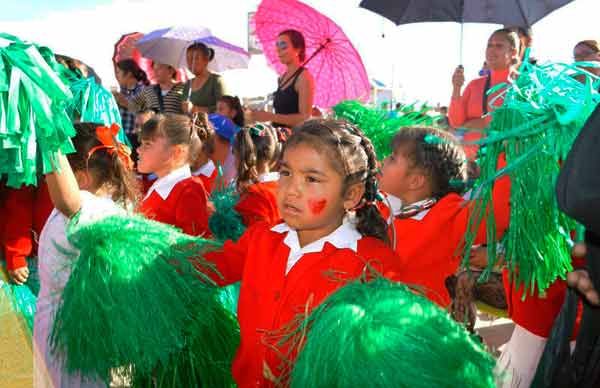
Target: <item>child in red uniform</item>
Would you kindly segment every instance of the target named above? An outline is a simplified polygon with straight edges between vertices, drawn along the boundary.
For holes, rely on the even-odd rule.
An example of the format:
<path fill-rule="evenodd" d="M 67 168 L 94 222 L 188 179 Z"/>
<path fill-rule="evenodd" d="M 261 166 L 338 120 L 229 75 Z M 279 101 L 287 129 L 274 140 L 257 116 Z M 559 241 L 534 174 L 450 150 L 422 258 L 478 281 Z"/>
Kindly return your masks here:
<path fill-rule="evenodd" d="M 190 144 L 195 133 L 193 130 L 191 121 L 187 116 L 171 114 L 154 116 L 143 125 L 141 135 L 141 145 L 139 149 L 138 172 L 143 173 L 153 173 L 158 177 L 146 194 L 140 207 L 141 212 L 149 218 L 178 227 L 186 233 L 193 235 L 208 236 L 207 194 L 201 179 L 192 176 L 188 162 Z"/>
<path fill-rule="evenodd" d="M 17 284 L 28 284 L 35 295 L 38 291 L 38 283 L 37 279 L 28 280 L 30 276 L 29 266 L 38 266 L 36 261 L 28 263 L 28 258 L 37 257 L 37 239 L 53 208 L 48 191 L 47 185 L 42 181 L 38 187 L 24 186 L 18 189 L 6 188 L 4 193 L 2 214 L 5 221 L 3 233 L 0 232 L 2 249 L 6 263 L 7 270 L 12 281 Z"/>
<path fill-rule="evenodd" d="M 235 136 L 233 151 L 236 161 L 237 173 L 236 187 L 240 195 L 240 200 L 234 209 L 241 215 L 244 224 L 249 227 L 258 222 L 265 222 L 270 225 L 274 225 L 280 221 L 280 214 L 277 206 L 276 195 L 278 184 L 279 174 L 272 169 L 276 162 L 278 140 L 275 131 L 272 127 L 262 124 L 258 124 L 252 127 L 244 127 Z"/>
<path fill-rule="evenodd" d="M 214 153 L 215 143 L 215 132 L 210 123 L 206 114 L 200 113 L 195 116 L 194 121 L 194 127 L 198 136 L 194 136 L 190 150 L 190 166 L 192 175 L 201 179 L 207 192 L 211 193 L 214 187 L 215 182 L 218 176 L 218 170 L 214 162 L 210 157 Z"/>
<path fill-rule="evenodd" d="M 370 273 L 371 268 L 387 277 L 397 279 L 405 264 L 386 244 L 386 224 L 373 203 L 377 194 L 376 181 L 376 157 L 371 143 L 359 129 L 343 122 L 318 120 L 311 120 L 299 126 L 288 141 L 282 156 L 277 201 L 284 222 L 273 227 L 263 223 L 257 223 L 248 229 L 237 243 L 227 241 L 221 252 L 206 253 L 205 258 L 215 263 L 223 278 L 216 279 L 222 286 L 241 280 L 238 316 L 241 333 L 241 341 L 233 366 L 234 378 L 240 388 L 272 386 L 272 380 L 286 375 L 282 365 L 289 348 L 270 339 L 273 333 L 289 327 L 299 315 L 308 312 L 325 298 L 348 281 Z"/>
<path fill-rule="evenodd" d="M 456 272 L 460 263 L 457 258 L 461 253 L 461 243 L 467 230 L 472 208 L 460 195 L 460 186 L 466 177 L 465 154 L 454 137 L 440 130 L 429 128 L 403 128 L 392 140 L 393 154 L 385 160 L 380 181 L 381 190 L 389 194 L 391 199 L 395 242 L 395 250 L 400 256 L 414 258 L 410 260 L 403 279 L 406 283 L 422 286 L 428 298 L 444 307 L 448 306 L 450 299 L 445 286 L 445 279 Z M 510 183 L 507 177 L 502 177 L 495 185 L 493 190 L 494 214 L 496 218 L 498 235 L 501 236 L 508 225 Z M 484 243 L 486 239 L 485 225 L 477 231 L 476 244 Z"/>

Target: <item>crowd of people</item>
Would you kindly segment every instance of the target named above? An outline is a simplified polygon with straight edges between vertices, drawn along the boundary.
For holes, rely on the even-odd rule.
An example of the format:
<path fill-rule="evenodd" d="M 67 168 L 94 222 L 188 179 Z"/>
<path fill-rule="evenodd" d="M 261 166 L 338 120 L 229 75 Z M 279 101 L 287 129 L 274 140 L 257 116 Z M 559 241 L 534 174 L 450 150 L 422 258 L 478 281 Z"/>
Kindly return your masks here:
<path fill-rule="evenodd" d="M 264 342 L 264 333 L 282 329 L 309 302 L 316 307 L 344 283 L 322 275 L 330 272 L 345 280 L 361 278 L 367 266 L 388 279 L 409 284 L 475 334 L 475 288 L 488 290 L 479 299 L 500 309 L 515 323 L 515 329 L 498 360 L 499 386 L 529 387 L 567 290 L 566 281 L 558 280 L 542 295 L 529 293 L 515 283 L 506 269 L 499 265 L 486 284 L 477 284 L 474 277 L 488 265 L 484 248 L 491 236 L 485 226 L 476 231 L 470 270 L 461 268 L 459 250 L 469 227 L 476 195 L 465 190 L 463 183 L 478 177 L 478 147 L 472 143 L 484 136 L 494 110 L 503 104 L 502 84 L 507 85 L 517 77 L 521 62 L 534 60 L 524 52 L 532 47 L 530 30 L 504 28 L 489 36 L 482 76 L 465 84 L 464 69 L 459 66 L 453 74 L 447 116 L 434 127 L 397 128 L 385 160 L 379 160 L 370 141 L 357 126 L 338 120 L 318 117 L 313 108 L 314 91 L 318 86 L 305 66 L 306 48 L 302 34 L 292 29 L 281 32 L 276 43 L 279 59 L 285 67 L 273 96 L 273 112 L 246 109 L 238 97 L 229 95 L 223 77 L 207 70 L 215 51 L 201 42 L 187 48 L 187 65 L 194 77 L 186 82 L 177 82 L 177 70 L 168 64 L 153 63 L 155 85 L 132 58 L 115 63 L 115 73 L 120 89 L 113 94 L 121 112 L 122 128 L 132 146 L 130 150 L 100 136 L 96 123 L 77 123 L 73 154 L 60 156 L 59 170 L 47 174 L 39 187 L 3 188 L 0 206 L 3 221 L 2 252 L 11 281 L 18 285 L 40 283 L 33 335 L 35 387 L 101 386 L 105 383 L 67 372 L 47 343 L 61 294 L 70 275 L 65 250 L 74 249 L 66 236 L 70 220 L 77 215 L 79 223 L 91 222 L 113 214 L 139 213 L 150 219 L 175 226 L 187 234 L 211 239 L 209 219 L 214 212 L 210 194 L 232 185 L 240 198 L 234 206 L 247 230 L 238 241 L 226 241 L 219 250 L 205 254 L 221 274 L 214 279 L 221 287 L 241 281 L 237 314 L 242 338 L 231 370 L 239 387 L 270 385 L 267 376 L 278 373 L 279 355 L 288 349 L 274 349 Z M 496 240 L 488 242 L 496 244 L 510 225 L 510 180 L 507 175 L 496 181 L 492 191 Z M 600 42 L 588 39 L 573 46 L 575 61 L 600 62 Z M 586 71 L 600 77 L 599 67 L 588 67 Z M 502 157 L 498 169 L 506 164 Z M 432 136 L 443 141 L 428 141 Z"/>

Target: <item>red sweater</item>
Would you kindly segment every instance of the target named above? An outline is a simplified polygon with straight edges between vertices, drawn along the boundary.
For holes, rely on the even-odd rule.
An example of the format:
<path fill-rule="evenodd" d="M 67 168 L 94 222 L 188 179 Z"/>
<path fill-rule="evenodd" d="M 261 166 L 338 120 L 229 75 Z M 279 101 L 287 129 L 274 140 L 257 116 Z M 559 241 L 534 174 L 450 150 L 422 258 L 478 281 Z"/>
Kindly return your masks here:
<path fill-rule="evenodd" d="M 237 243 L 227 241 L 221 252 L 212 252 L 204 256 L 215 264 L 224 278 L 216 280 L 222 285 L 230 284 L 241 280 L 238 312 L 241 334 L 241 341 L 233 365 L 233 374 L 239 388 L 272 386 L 263 375 L 265 363 L 275 375 L 280 375 L 281 357 L 288 349 L 284 346 L 275 350 L 276 341 L 268 334 L 276 334 L 301 314 L 312 309 L 333 292 L 344 285 L 345 281 L 358 278 L 364 273 L 365 263 L 369 263 L 387 278 L 398 279 L 405 264 L 397 255 L 382 242 L 374 238 L 364 237 L 357 242 L 357 253 L 350 249 L 339 249 L 326 242 L 321 252 L 307 253 L 295 264 L 286 276 L 285 272 L 290 249 L 283 241 L 287 234 L 271 231 L 267 224 L 257 223 L 246 231 Z"/>
<path fill-rule="evenodd" d="M 209 237 L 210 233 L 208 227 L 207 194 L 202 182 L 199 178 L 193 177 L 189 177 L 177 183 L 174 187 L 165 200 L 155 190 L 143 201 L 140 208 L 141 213 L 151 219 L 178 227 L 188 234 L 200 236 Z"/>
<path fill-rule="evenodd" d="M 276 181 L 265 182 L 253 184 L 247 187 L 244 193 L 241 193 L 240 200 L 234 209 L 241 215 L 245 226 L 249 227 L 258 222 L 265 222 L 272 226 L 278 223 L 281 219 L 278 208 L 276 196 L 278 184 L 277 180 Z"/>
<path fill-rule="evenodd" d="M 27 186 L 16 189 L 6 188 L 1 212 L 4 223 L 3 229 L 0 233 L 2 245 L 8 271 L 27 266 L 26 257 L 37 256 L 37 238 L 40 234 L 42 229 L 54 206 L 51 201 L 45 181 L 43 181 L 38 188 Z"/>
<path fill-rule="evenodd" d="M 401 257 L 409 259 L 402 280 L 407 283 L 423 287 L 427 297 L 443 307 L 448 306 L 451 300 L 445 286 L 445 279 L 456 272 L 460 263 L 459 258 L 462 254 L 462 242 L 468 226 L 469 219 L 473 205 L 456 194 L 448 194 L 437 202 L 422 219 L 406 218 L 395 218 L 394 223 L 396 238 L 395 250 Z M 493 207 L 496 224 L 497 236 L 501 237 L 508 226 L 510 213 L 509 203 L 510 193 L 510 179 L 506 176 L 498 180 L 493 189 Z M 481 244 L 486 242 L 486 229 L 484 221 L 478 231 L 474 244 Z M 505 164 L 502 159 L 501 165 Z"/>

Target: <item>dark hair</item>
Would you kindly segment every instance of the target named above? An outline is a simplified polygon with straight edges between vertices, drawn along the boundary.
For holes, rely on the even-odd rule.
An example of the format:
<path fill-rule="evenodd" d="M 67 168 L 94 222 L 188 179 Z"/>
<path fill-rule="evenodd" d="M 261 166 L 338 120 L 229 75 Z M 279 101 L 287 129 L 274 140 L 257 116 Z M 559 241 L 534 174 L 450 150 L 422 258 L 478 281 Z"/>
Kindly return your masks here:
<path fill-rule="evenodd" d="M 187 49 L 187 51 L 196 51 L 202 53 L 203 56 L 210 62 L 214 57 L 215 53 L 214 49 L 213 49 L 209 47 L 205 44 L 201 42 L 197 42 L 190 45 Z"/>
<path fill-rule="evenodd" d="M 233 153 L 236 157 L 237 163 L 237 177 L 236 186 L 239 193 L 243 192 L 247 186 L 258 181 L 258 172 L 257 168 L 262 164 L 272 165 L 277 155 L 277 135 L 274 128 L 269 125 L 263 124 L 257 124 L 254 126 L 241 128 L 239 132 L 235 135 L 233 145 Z"/>
<path fill-rule="evenodd" d="M 75 153 L 67 155 L 70 165 L 74 171 L 84 171 L 87 169 L 92 176 L 97 186 L 108 185 L 113 188 L 112 197 L 113 201 L 124 206 L 136 205 L 140 195 L 138 185 L 134 173 L 125 166 L 121 160 L 117 152 L 112 152 L 108 149 L 104 148 L 95 149 L 90 155 L 92 148 L 103 145 L 96 136 L 96 128 L 102 124 L 91 123 L 87 122 L 74 123 L 76 134 L 72 139 L 75 149 Z"/>
<path fill-rule="evenodd" d="M 289 38 L 293 48 L 300 50 L 299 56 L 300 62 L 304 62 L 306 58 L 306 48 L 305 41 L 304 37 L 301 32 L 293 29 L 289 29 L 281 32 L 279 36 L 285 35 Z"/>
<path fill-rule="evenodd" d="M 429 178 L 433 197 L 439 199 L 452 192 L 459 193 L 463 191 L 467 175 L 466 157 L 463 149 L 456 138 L 449 133 L 436 128 L 426 127 L 404 127 L 394 137 L 392 141 L 392 149 L 395 153 L 398 149 L 411 163 L 411 167 L 421 169 Z"/>
<path fill-rule="evenodd" d="M 375 203 L 378 194 L 377 181 L 377 160 L 374 148 L 371 142 L 358 127 L 344 121 L 327 119 L 313 119 L 305 122 L 294 128 L 293 132 L 284 147 L 283 154 L 289 149 L 300 144 L 305 144 L 311 146 L 321 154 L 328 155 L 333 167 L 343 177 L 344 191 L 351 185 L 362 182 L 365 186 L 365 191 L 360 204 L 356 209 L 357 229 L 362 235 L 374 237 L 388 242 L 387 224 L 381 215 Z"/>
<path fill-rule="evenodd" d="M 193 136 L 195 132 L 192 126 L 191 120 L 188 116 L 180 114 L 156 114 L 142 125 L 140 136 L 142 140 L 149 140 L 158 137 L 163 137 L 172 145 L 191 145 Z"/>
<path fill-rule="evenodd" d="M 194 154 L 198 152 L 204 152 L 208 157 L 214 153 L 214 138 L 215 134 L 214 129 L 211 123 L 208 119 L 208 115 L 205 113 L 197 113 L 193 119 L 193 129 L 195 133 L 192 137 L 192 143 L 190 153 Z M 202 145 L 198 148 L 199 143 Z"/>
<path fill-rule="evenodd" d="M 240 100 L 237 96 L 223 95 L 217 100 L 228 104 L 229 108 L 236 111 L 236 113 L 232 120 L 237 126 L 242 127 L 244 126 L 244 112 Z"/>
<path fill-rule="evenodd" d="M 504 29 L 499 29 L 493 32 L 490 36 L 490 37 L 494 35 L 500 34 L 503 35 L 511 47 L 512 49 L 516 49 L 519 50 L 520 48 L 520 40 L 518 34 L 512 30 L 507 28 L 502 28 Z"/>
<path fill-rule="evenodd" d="M 125 59 L 116 63 L 116 67 L 125 73 L 130 73 L 137 81 L 142 83 L 145 85 L 149 85 L 150 83 L 145 72 L 139 66 L 133 59 Z"/>
<path fill-rule="evenodd" d="M 576 47 L 580 45 L 583 45 L 587 47 L 596 53 L 600 53 L 600 41 L 598 40 L 584 40 L 579 42 L 573 47 Z"/>

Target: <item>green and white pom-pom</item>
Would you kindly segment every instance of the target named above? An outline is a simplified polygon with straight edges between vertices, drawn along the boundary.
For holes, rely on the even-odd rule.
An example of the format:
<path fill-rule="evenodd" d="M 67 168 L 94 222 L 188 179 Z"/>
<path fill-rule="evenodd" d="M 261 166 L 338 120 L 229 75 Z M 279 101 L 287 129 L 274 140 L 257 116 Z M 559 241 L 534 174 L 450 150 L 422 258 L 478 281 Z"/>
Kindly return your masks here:
<path fill-rule="evenodd" d="M 0 176 L 7 175 L 7 186 L 18 188 L 23 185 L 35 185 L 39 175 L 53 171 L 59 150 L 63 155 L 74 151 L 73 146 L 70 140 L 75 134 L 75 130 L 65 109 L 72 96 L 70 91 L 44 59 L 36 45 L 24 42 L 11 35 L 0 33 Z"/>

